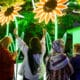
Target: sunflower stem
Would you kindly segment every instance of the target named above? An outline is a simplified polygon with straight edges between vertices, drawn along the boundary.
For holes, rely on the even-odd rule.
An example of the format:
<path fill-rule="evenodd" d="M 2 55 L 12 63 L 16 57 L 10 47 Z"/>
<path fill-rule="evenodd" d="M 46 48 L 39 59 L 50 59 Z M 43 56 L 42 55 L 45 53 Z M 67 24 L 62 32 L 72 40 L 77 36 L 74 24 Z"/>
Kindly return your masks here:
<path fill-rule="evenodd" d="M 17 30 L 16 33 L 18 36 L 18 22 L 15 16 L 15 25 Z M 15 50 L 18 50 L 17 42 L 17 38 L 16 40 L 15 43 L 16 47 L 15 45 Z"/>
<path fill-rule="evenodd" d="M 16 75 L 15 73 L 16 80 L 17 80 L 17 76 L 18 68 L 18 57 L 17 55 L 16 62 Z M 14 21 L 15 19 L 15 25 L 17 30 L 16 33 L 18 36 L 18 22 L 15 16 Z M 15 41 L 15 49 L 17 52 L 18 49 L 17 38 Z"/>
<path fill-rule="evenodd" d="M 35 4 L 34 0 L 32 0 L 32 5 L 35 10 L 35 7 L 36 9 Z"/>
<path fill-rule="evenodd" d="M 55 26 L 55 40 L 59 39 L 58 38 L 58 28 L 57 17 L 55 13 L 55 24 L 54 22 Z"/>
<path fill-rule="evenodd" d="M 13 40 L 12 35 L 13 34 L 9 33 L 10 38 L 11 36 L 12 42 L 10 45 L 10 50 L 13 54 L 14 50 L 14 46 L 11 44 L 14 44 Z"/>
<path fill-rule="evenodd" d="M 7 23 L 6 32 L 6 36 L 10 35 L 9 34 L 9 23 Z"/>

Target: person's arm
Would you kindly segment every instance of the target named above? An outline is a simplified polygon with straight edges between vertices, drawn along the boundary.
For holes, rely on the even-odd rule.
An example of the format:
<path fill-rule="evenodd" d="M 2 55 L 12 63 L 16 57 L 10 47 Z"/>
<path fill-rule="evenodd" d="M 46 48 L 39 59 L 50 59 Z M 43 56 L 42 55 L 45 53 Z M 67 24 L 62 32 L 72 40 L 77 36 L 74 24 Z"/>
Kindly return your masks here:
<path fill-rule="evenodd" d="M 20 38 L 17 38 L 18 44 L 18 49 L 19 47 L 22 52 L 24 56 L 25 56 L 28 51 L 28 47 L 24 41 Z"/>
<path fill-rule="evenodd" d="M 67 57 L 68 61 L 68 65 L 70 69 L 70 73 L 68 74 L 72 75 L 74 72 L 74 71 L 73 67 L 69 59 Z"/>
<path fill-rule="evenodd" d="M 46 31 L 47 30 L 43 29 L 43 35 L 41 41 L 42 51 L 40 52 L 45 53 L 46 51 L 45 40 L 46 35 Z"/>
<path fill-rule="evenodd" d="M 19 47 L 22 52 L 24 56 L 25 56 L 28 50 L 28 47 L 26 43 L 16 34 L 16 30 L 14 30 L 14 34 L 17 40 L 18 44 L 18 49 Z"/>
<path fill-rule="evenodd" d="M 71 69 L 71 76 L 74 72 L 74 70 L 70 62 L 68 64 Z"/>
<path fill-rule="evenodd" d="M 44 28 L 43 31 L 43 35 L 41 41 L 45 41 L 46 34 L 46 30 Z"/>

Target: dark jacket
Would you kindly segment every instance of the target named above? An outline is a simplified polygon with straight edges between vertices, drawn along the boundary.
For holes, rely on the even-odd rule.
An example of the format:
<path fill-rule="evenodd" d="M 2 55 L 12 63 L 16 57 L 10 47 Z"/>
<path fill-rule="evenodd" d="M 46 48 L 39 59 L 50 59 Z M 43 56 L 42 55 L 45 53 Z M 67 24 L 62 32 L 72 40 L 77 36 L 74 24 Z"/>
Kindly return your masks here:
<path fill-rule="evenodd" d="M 12 59 L 11 53 L 6 49 L 0 46 L 0 80 L 12 80 L 13 79 L 14 71 L 14 61 Z"/>
<path fill-rule="evenodd" d="M 74 73 L 71 77 L 71 80 L 80 80 L 80 55 L 76 55 L 76 56 L 71 58 L 71 63 L 74 69 Z"/>
<path fill-rule="evenodd" d="M 69 63 L 69 59 L 67 58 L 68 57 L 62 54 L 57 54 L 59 55 L 52 56 L 50 57 L 47 63 L 47 80 L 69 80 L 70 76 L 72 73 L 72 68 L 71 70 L 72 66 L 68 64 L 71 64 Z"/>

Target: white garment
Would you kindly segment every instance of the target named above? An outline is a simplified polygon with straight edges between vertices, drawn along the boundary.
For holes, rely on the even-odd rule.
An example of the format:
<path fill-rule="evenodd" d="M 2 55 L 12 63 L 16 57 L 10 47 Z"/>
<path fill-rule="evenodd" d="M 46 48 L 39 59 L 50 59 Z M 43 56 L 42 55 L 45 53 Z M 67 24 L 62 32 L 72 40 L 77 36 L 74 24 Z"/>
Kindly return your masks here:
<path fill-rule="evenodd" d="M 17 38 L 17 41 L 18 41 L 18 46 L 22 52 L 24 56 L 24 60 L 23 60 L 23 63 L 21 69 L 19 73 L 25 76 L 25 78 L 31 79 L 30 80 L 38 80 L 38 77 L 41 77 L 44 76 L 44 73 L 45 73 L 45 67 L 43 62 L 43 58 L 46 50 L 46 48 L 45 48 L 45 42 L 43 41 L 44 39 L 42 39 L 41 44 L 42 45 L 42 54 L 41 54 L 41 58 L 40 61 L 41 63 L 40 63 L 41 65 L 40 65 L 40 68 L 41 68 L 40 72 L 35 75 L 32 74 L 30 70 L 29 63 L 28 63 L 29 61 L 28 61 L 28 54 L 27 54 L 28 53 L 28 47 L 25 42 L 19 38 Z M 43 68 L 44 70 L 42 70 Z M 42 73 L 40 74 L 40 73 Z M 40 76 L 41 75 L 41 76 Z"/>
<path fill-rule="evenodd" d="M 37 64 L 40 65 L 40 62 L 41 54 L 40 54 L 36 53 L 38 54 L 33 54 L 33 57 Z"/>

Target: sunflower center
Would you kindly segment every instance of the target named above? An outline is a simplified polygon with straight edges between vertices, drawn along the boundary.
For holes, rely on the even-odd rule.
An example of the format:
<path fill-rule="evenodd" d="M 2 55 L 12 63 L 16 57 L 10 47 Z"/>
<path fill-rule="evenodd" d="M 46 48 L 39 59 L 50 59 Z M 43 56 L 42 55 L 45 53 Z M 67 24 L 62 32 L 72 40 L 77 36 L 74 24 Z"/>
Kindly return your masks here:
<path fill-rule="evenodd" d="M 46 12 L 50 12 L 54 9 L 55 9 L 57 5 L 57 1 L 55 0 L 50 0 L 46 2 L 43 8 Z"/>
<path fill-rule="evenodd" d="M 14 7 L 13 6 L 8 8 L 7 9 L 5 12 L 5 16 L 7 16 L 11 15 L 12 11 L 13 13 Z"/>

